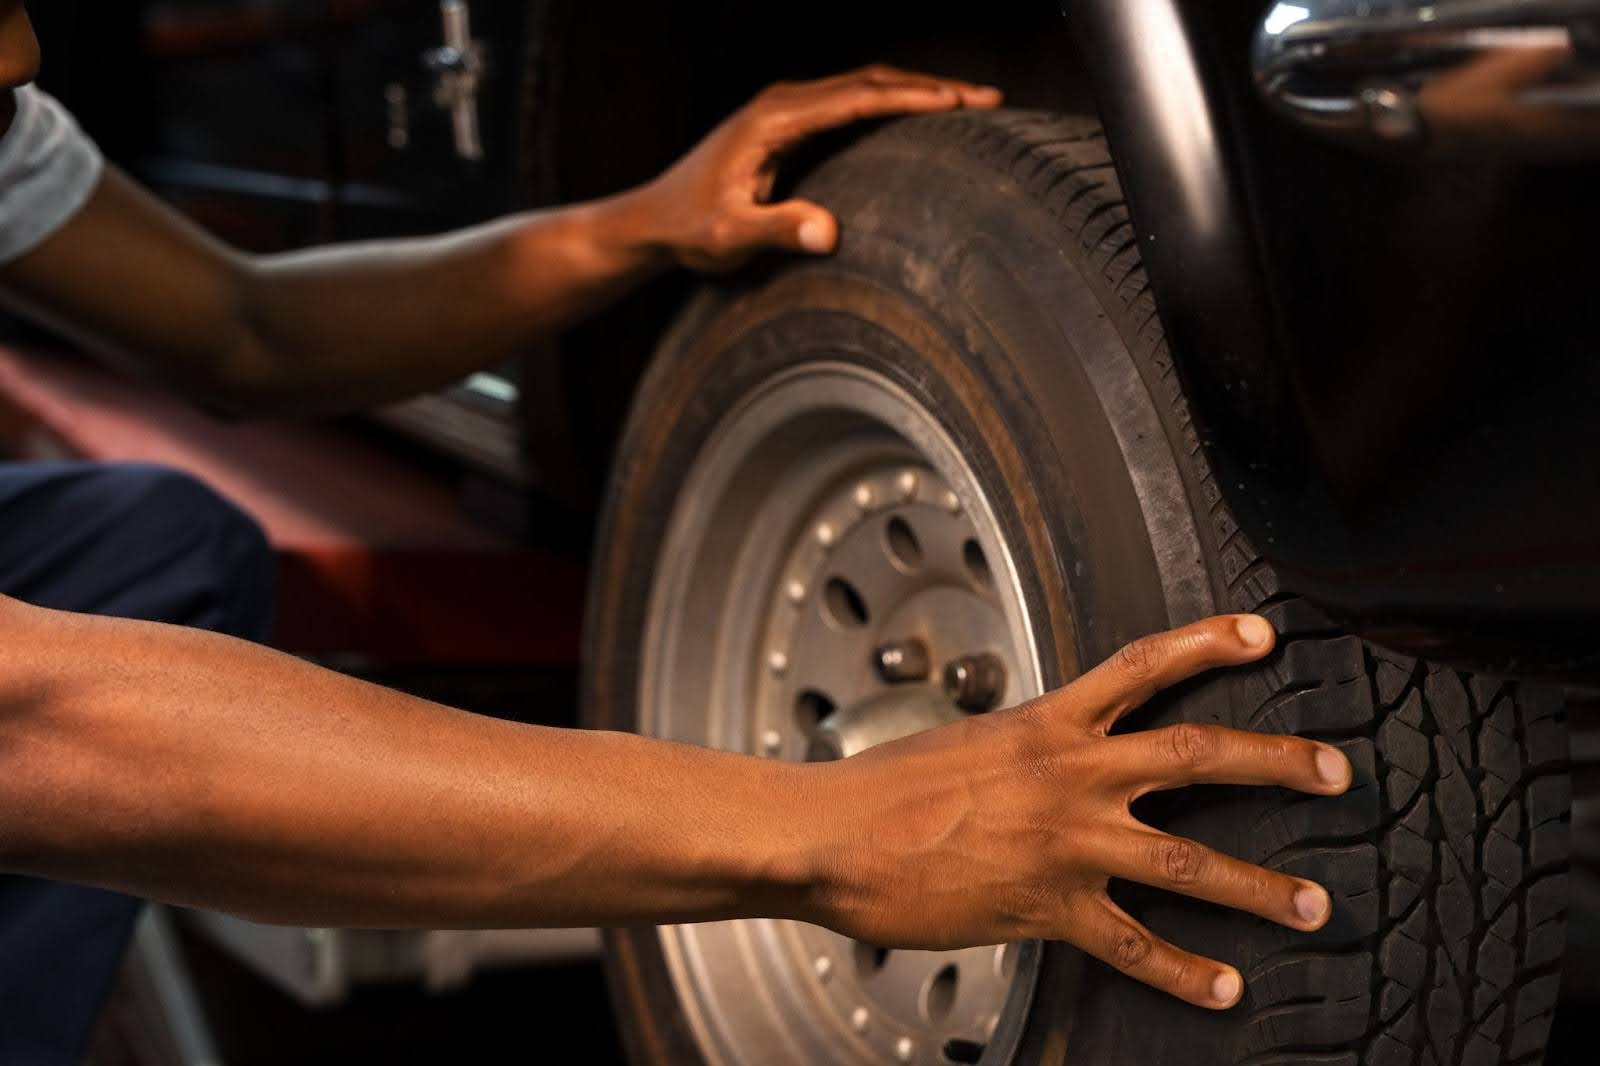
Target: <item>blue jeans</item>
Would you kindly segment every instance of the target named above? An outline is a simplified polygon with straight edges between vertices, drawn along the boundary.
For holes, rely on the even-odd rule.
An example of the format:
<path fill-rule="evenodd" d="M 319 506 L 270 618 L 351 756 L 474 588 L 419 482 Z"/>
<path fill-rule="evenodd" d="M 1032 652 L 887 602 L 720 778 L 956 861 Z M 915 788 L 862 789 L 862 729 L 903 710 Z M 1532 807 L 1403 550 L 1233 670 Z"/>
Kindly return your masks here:
<path fill-rule="evenodd" d="M 43 607 L 192 626 L 260 641 L 269 633 L 275 590 L 274 558 L 253 521 L 189 476 L 148 464 L 0 463 L 0 593 Z M 78 1066 L 120 965 L 140 902 L 114 892 L 20 877 L 0 876 L 0 1066 Z"/>

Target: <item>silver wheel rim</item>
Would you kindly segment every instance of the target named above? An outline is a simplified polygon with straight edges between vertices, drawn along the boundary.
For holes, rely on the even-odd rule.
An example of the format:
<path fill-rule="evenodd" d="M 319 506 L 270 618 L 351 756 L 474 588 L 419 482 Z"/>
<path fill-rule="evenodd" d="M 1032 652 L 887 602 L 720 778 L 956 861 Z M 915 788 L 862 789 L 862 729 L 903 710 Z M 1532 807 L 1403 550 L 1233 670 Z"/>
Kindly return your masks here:
<path fill-rule="evenodd" d="M 1006 706 L 1042 691 L 1042 674 L 1016 569 L 989 501 L 959 450 L 932 414 L 888 378 L 852 364 L 816 361 L 766 381 L 720 421 L 693 463 L 669 523 L 649 601 L 640 694 L 640 729 L 649 735 L 776 758 L 803 759 L 813 744 L 818 718 L 894 687 L 874 665 L 873 650 L 886 642 L 919 638 L 932 667 L 926 680 L 899 682 L 933 687 L 943 664 L 979 651 L 999 659 L 1005 678 L 989 702 Z M 714 1064 L 999 1062 L 1000 1049 L 989 1047 L 1000 1019 L 1026 1007 L 1038 954 L 1031 946 L 989 946 L 953 952 L 883 951 L 819 928 L 788 921 L 754 920 L 662 927 L 660 936 L 671 978 L 705 1059 Z M 853 745 L 877 739 L 869 728 Z"/>

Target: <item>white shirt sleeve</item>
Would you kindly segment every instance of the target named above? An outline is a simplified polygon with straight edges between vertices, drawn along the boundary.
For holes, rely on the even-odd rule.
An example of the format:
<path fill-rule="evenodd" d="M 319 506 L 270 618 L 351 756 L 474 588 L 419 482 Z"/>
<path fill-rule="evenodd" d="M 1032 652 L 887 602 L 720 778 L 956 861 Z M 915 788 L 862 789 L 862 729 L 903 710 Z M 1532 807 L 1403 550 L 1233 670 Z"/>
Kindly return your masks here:
<path fill-rule="evenodd" d="M 16 110 L 12 125 L 0 140 L 0 265 L 33 249 L 72 218 L 81 209 L 96 186 L 103 167 L 102 154 L 58 101 L 29 85 L 15 90 Z"/>

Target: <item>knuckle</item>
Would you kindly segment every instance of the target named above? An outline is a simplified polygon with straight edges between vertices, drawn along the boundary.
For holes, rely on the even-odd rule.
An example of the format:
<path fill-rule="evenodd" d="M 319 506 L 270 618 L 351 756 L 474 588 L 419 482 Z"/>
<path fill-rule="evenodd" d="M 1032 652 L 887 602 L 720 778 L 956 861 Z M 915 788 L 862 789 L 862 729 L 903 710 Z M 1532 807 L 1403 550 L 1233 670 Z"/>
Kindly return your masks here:
<path fill-rule="evenodd" d="M 1122 646 L 1114 655 L 1113 660 L 1117 669 L 1125 675 L 1136 680 L 1142 680 L 1150 676 L 1156 667 L 1158 658 L 1158 650 L 1151 638 L 1146 637 L 1135 640 Z"/>
<path fill-rule="evenodd" d="M 1020 769 L 1024 778 L 1053 788 L 1060 778 L 1060 746 L 1054 742 L 1048 722 L 1029 714 L 1015 718 L 1016 728 L 1010 731 L 1010 760 L 1012 765 Z M 971 721 L 981 721 L 981 716 Z"/>
<path fill-rule="evenodd" d="M 761 140 L 764 146 L 770 150 L 804 129 L 807 118 L 816 109 L 802 101 L 797 101 L 791 104 L 784 104 L 766 109 L 753 129 L 753 135 Z"/>
<path fill-rule="evenodd" d="M 764 93 L 747 112 L 735 118 L 737 134 L 743 138 L 759 138 L 778 122 L 788 106 L 781 97 Z"/>
<path fill-rule="evenodd" d="M 1008 924 L 1020 931 L 1035 932 L 1052 931 L 1062 924 L 1061 915 L 1065 901 L 1047 880 L 1042 878 L 1029 881 L 1017 889 L 1008 907 L 1001 908 L 1007 916 Z"/>
<path fill-rule="evenodd" d="M 1171 883 L 1179 885 L 1192 885 L 1202 877 L 1207 863 L 1205 852 L 1201 846 L 1187 839 L 1175 838 L 1161 841 L 1157 845 L 1157 863 Z"/>
<path fill-rule="evenodd" d="M 1261 759 L 1274 774 L 1292 779 L 1302 766 L 1314 766 L 1315 744 L 1292 737 L 1257 737 L 1253 739 L 1258 747 Z"/>
<path fill-rule="evenodd" d="M 724 255 L 734 250 L 739 241 L 739 226 L 731 219 L 723 217 L 712 222 L 706 232 L 706 243 L 707 251 L 714 255 Z"/>
<path fill-rule="evenodd" d="M 1249 876 L 1245 877 L 1247 901 L 1250 910 L 1259 912 L 1269 907 L 1282 897 L 1292 897 L 1294 888 L 1291 883 L 1286 889 L 1280 888 L 1278 876 L 1257 867 Z"/>
<path fill-rule="evenodd" d="M 1153 951 L 1153 946 L 1148 935 L 1139 930 L 1129 929 L 1121 929 L 1116 935 L 1112 945 L 1112 953 L 1114 964 L 1118 969 L 1129 970 L 1141 967 L 1150 957 Z"/>
<path fill-rule="evenodd" d="M 1205 727 L 1192 723 L 1179 723 L 1164 730 L 1164 744 L 1172 759 L 1180 765 L 1190 767 L 1204 763 L 1210 756 L 1215 745 L 1213 735 Z"/>
<path fill-rule="evenodd" d="M 1172 963 L 1166 987 L 1175 994 L 1182 995 L 1184 990 L 1192 987 L 1197 983 L 1196 978 L 1195 966 L 1186 959 L 1181 959 Z"/>

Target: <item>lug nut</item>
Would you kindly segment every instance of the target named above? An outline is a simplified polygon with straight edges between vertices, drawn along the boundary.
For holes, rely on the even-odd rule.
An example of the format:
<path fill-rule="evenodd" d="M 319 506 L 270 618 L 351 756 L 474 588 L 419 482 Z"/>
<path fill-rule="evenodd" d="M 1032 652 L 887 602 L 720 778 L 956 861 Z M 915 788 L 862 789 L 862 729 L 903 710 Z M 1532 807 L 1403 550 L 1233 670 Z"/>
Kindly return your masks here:
<path fill-rule="evenodd" d="M 943 687 L 946 694 L 961 709 L 974 713 L 992 710 L 1003 696 L 1006 681 L 1004 664 L 999 657 L 991 653 L 980 653 L 962 657 L 947 664 L 943 674 Z"/>
<path fill-rule="evenodd" d="M 890 684 L 924 680 L 928 677 L 931 666 L 927 646 L 918 638 L 909 638 L 884 644 L 875 649 L 873 658 L 874 666 L 881 680 Z"/>

